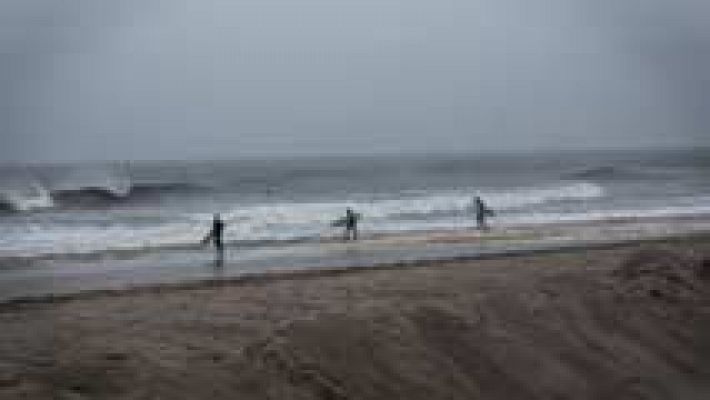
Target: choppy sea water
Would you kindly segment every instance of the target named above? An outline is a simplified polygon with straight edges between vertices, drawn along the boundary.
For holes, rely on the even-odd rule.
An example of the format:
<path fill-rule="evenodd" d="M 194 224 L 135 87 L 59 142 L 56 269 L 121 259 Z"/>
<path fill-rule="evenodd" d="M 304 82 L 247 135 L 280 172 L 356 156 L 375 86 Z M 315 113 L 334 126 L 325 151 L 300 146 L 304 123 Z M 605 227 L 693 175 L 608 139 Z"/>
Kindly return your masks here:
<path fill-rule="evenodd" d="M 339 231 L 330 224 L 350 206 L 363 215 L 360 228 L 365 235 L 443 230 L 461 230 L 475 226 L 471 200 L 478 194 L 497 212 L 491 223 L 499 228 L 638 217 L 666 217 L 710 214 L 710 156 L 705 149 L 662 151 L 584 152 L 556 154 L 355 157 L 289 160 L 132 162 L 0 166 L 0 257 L 31 257 L 70 254 L 94 254 L 116 250 L 146 250 L 187 246 L 197 243 L 209 229 L 212 213 L 220 212 L 227 225 L 226 241 L 241 248 L 270 246 L 339 236 Z"/>

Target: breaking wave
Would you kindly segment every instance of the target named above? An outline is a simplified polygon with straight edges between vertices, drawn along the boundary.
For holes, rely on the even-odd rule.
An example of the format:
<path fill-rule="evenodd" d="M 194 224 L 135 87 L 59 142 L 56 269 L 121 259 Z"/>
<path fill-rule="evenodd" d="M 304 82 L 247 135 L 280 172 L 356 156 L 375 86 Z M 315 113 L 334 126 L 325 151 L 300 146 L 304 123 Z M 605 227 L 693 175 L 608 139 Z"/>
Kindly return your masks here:
<path fill-rule="evenodd" d="M 134 183 L 127 173 L 108 168 L 91 170 L 74 170 L 57 172 L 53 175 L 36 177 L 26 170 L 14 171 L 8 176 L 0 176 L 0 212 L 25 212 L 56 208 L 87 208 L 107 206 L 134 201 L 154 199 L 171 194 L 184 194 L 204 190 L 205 188 L 182 182 L 144 182 Z"/>
<path fill-rule="evenodd" d="M 334 234 L 330 223 L 341 215 L 347 204 L 363 214 L 367 229 L 374 231 L 403 231 L 450 227 L 451 221 L 447 216 L 470 214 L 473 195 L 480 195 L 500 212 L 537 204 L 570 199 L 583 199 L 605 196 L 602 186 L 584 182 L 575 183 L 503 190 L 483 190 L 476 192 L 469 190 L 405 193 L 391 198 L 305 202 L 279 201 L 269 203 L 235 204 L 232 208 L 222 210 L 222 216 L 229 227 L 226 237 L 227 241 L 283 242 Z M 22 243 L 6 246 L 8 251 L 49 253 L 53 254 L 93 252 L 116 249 L 157 248 L 194 244 L 203 236 L 211 224 L 212 213 L 187 213 L 178 218 L 173 216 L 162 220 L 151 213 L 151 223 L 146 225 L 123 220 L 110 223 L 112 216 L 99 213 L 95 222 L 69 225 L 45 225 L 41 226 L 42 237 L 52 237 L 50 241 L 31 242 L 29 230 Z M 108 201 L 124 201 L 144 193 L 193 190 L 182 185 L 151 185 L 134 186 L 124 197 Z M 85 188 L 71 194 L 83 198 L 97 196 L 113 199 L 115 192 Z M 472 218 L 459 218 L 464 223 Z"/>
<path fill-rule="evenodd" d="M 480 191 L 474 194 L 480 195 L 487 202 L 499 210 L 509 210 L 559 201 L 592 199 L 601 197 L 605 195 L 605 189 L 598 184 L 586 182 L 576 182 L 574 183 L 515 189 L 500 191 Z M 382 216 L 397 215 L 401 217 L 410 218 L 420 216 L 425 218 L 434 215 L 456 215 L 472 212 L 472 197 L 474 193 L 469 192 L 457 193 L 444 193 L 410 199 L 400 199 L 378 205 L 376 213 Z"/>
<path fill-rule="evenodd" d="M 591 178 L 600 179 L 598 178 L 607 179 L 612 178 L 623 175 L 627 172 L 623 171 L 617 167 L 611 166 L 601 166 L 597 167 L 588 168 L 573 172 L 566 175 L 565 177 L 570 178 L 593 179 Z"/>
<path fill-rule="evenodd" d="M 201 188 L 187 184 L 179 183 L 165 183 L 145 184 L 132 184 L 124 190 L 118 190 L 114 187 L 109 186 L 103 187 L 85 187 L 77 189 L 65 190 L 56 190 L 51 192 L 51 197 L 59 204 L 64 207 L 87 207 L 108 206 L 113 204 L 154 199 L 169 194 L 183 194 L 197 191 Z"/>
<path fill-rule="evenodd" d="M 611 165 L 602 165 L 578 170 L 562 175 L 562 179 L 574 179 L 598 181 L 627 180 L 642 180 L 658 178 L 672 178 L 677 171 L 656 167 L 639 167 L 625 166 L 623 167 Z"/>
<path fill-rule="evenodd" d="M 49 191 L 36 182 L 24 188 L 10 188 L 0 189 L 0 211 L 9 212 L 25 212 L 39 209 L 50 208 L 54 206 L 53 200 Z"/>

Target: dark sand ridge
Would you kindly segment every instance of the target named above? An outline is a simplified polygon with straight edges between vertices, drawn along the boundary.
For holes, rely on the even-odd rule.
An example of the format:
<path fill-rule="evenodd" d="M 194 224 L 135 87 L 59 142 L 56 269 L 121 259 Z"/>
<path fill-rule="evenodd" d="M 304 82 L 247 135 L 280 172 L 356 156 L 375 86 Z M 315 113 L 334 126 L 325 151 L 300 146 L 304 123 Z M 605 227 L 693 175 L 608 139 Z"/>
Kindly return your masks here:
<path fill-rule="evenodd" d="M 283 274 L 274 277 L 77 295 L 43 302 L 4 304 L 0 309 L 0 398 L 65 399 L 107 398 L 374 399 L 664 398 L 703 399 L 710 397 L 710 237 L 701 237 L 629 245 L 611 249 L 581 250 L 474 261 L 426 262 L 370 269 Z"/>

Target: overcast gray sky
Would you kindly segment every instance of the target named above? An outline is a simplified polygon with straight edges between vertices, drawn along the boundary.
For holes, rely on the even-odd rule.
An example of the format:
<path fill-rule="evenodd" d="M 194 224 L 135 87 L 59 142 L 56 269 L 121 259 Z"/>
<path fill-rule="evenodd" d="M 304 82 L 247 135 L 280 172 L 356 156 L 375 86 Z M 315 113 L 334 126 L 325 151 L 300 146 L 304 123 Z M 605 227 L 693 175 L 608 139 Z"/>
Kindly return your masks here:
<path fill-rule="evenodd" d="M 0 160 L 239 158 L 276 154 L 466 151 L 477 152 L 557 148 L 652 147 L 710 145 L 710 3 L 706 0 L 271 0 L 0 0 Z"/>

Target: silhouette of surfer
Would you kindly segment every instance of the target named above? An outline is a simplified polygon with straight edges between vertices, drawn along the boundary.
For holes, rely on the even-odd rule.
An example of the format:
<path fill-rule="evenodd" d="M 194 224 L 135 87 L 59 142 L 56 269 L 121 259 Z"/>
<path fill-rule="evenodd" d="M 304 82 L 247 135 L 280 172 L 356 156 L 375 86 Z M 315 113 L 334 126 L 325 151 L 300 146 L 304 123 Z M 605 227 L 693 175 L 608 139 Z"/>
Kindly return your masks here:
<path fill-rule="evenodd" d="M 223 233 L 225 225 L 220 216 L 221 214 L 215 213 L 213 217 L 212 228 L 205 238 L 203 239 L 202 243 L 205 244 L 212 242 L 216 249 L 220 254 L 223 250 Z"/>
<path fill-rule="evenodd" d="M 345 240 L 357 240 L 357 228 L 358 216 L 349 206 L 346 210 L 346 214 L 344 218 L 345 233 Z"/>
<path fill-rule="evenodd" d="M 488 226 L 486 223 L 486 216 L 494 216 L 494 211 L 487 207 L 487 206 L 479 196 L 474 197 L 474 208 L 476 216 L 477 225 L 477 229 L 482 230 L 487 230 Z"/>

